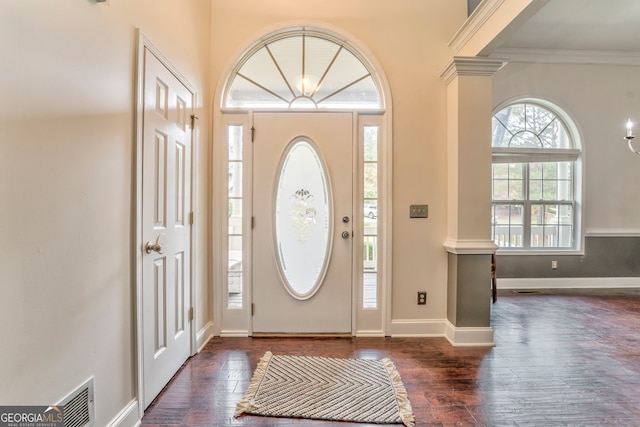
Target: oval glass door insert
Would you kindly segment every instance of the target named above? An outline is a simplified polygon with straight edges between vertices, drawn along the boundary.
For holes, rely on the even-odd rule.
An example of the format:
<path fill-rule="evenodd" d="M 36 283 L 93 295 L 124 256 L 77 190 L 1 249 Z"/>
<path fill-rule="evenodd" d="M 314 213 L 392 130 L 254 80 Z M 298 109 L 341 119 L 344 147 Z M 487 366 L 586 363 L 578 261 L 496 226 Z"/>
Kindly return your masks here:
<path fill-rule="evenodd" d="M 279 270 L 284 286 L 293 297 L 300 300 L 309 299 L 318 291 L 326 273 L 331 244 L 332 217 L 331 213 L 332 199 L 330 186 L 325 164 L 312 142 L 305 138 L 298 138 L 289 145 L 283 157 L 277 178 L 274 208 L 274 237 Z"/>

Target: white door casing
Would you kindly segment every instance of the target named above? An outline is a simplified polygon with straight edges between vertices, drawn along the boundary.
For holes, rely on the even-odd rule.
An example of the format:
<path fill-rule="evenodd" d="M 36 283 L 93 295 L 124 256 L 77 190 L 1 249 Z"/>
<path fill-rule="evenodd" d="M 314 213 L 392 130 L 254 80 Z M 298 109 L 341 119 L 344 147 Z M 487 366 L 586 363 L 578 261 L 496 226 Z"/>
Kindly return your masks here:
<path fill-rule="evenodd" d="M 191 354 L 193 332 L 190 317 L 192 282 L 192 228 L 190 217 L 192 206 L 192 132 L 191 115 L 193 111 L 195 92 L 158 52 L 141 36 L 139 54 L 143 55 L 143 71 L 140 91 L 142 116 L 137 125 L 142 127 L 142 134 L 139 130 L 138 167 L 138 232 L 140 237 L 136 242 L 138 265 L 137 307 L 138 359 L 139 368 L 138 379 L 140 411 L 148 406 Z"/>
<path fill-rule="evenodd" d="M 262 136 L 259 128 L 253 126 L 253 114 L 281 111 L 298 114 L 321 114 L 336 112 L 351 114 L 353 118 L 354 142 L 353 166 L 349 169 L 360 174 L 354 177 L 353 206 L 353 261 L 351 309 L 352 316 L 351 333 L 360 336 L 384 336 L 391 332 L 392 228 L 392 170 L 393 160 L 392 137 L 392 100 L 389 83 L 380 64 L 370 50 L 342 28 L 318 27 L 312 21 L 296 27 L 280 28 L 256 40 L 250 40 L 240 51 L 246 53 L 230 64 L 219 81 L 213 112 L 215 134 L 211 160 L 215 166 L 212 181 L 216 194 L 212 201 L 214 236 L 213 272 L 215 276 L 212 297 L 214 334 L 231 337 L 251 335 L 259 330 L 252 314 L 253 305 L 259 319 L 261 298 L 252 294 L 260 278 L 254 272 L 253 256 L 268 250 L 272 251 L 273 242 L 255 242 L 252 217 L 256 213 L 252 205 L 266 199 L 271 203 L 271 195 L 261 195 L 252 188 L 254 182 L 261 183 L 261 179 L 253 177 L 253 139 L 258 144 Z M 241 127 L 244 150 L 242 161 L 242 202 L 236 202 L 238 195 L 233 195 L 234 203 L 242 205 L 242 249 L 241 294 L 231 290 L 228 267 L 229 252 L 226 242 L 239 237 L 229 231 L 229 166 L 232 161 L 229 155 L 229 128 Z M 371 201 L 372 193 L 364 188 L 361 182 L 365 174 L 370 178 L 371 159 L 363 157 L 363 138 L 367 127 L 377 127 L 378 148 L 377 163 L 377 228 L 375 238 L 364 235 L 372 231 L 363 220 L 363 204 Z M 339 88 L 346 88 L 344 81 L 352 81 L 364 74 L 353 72 L 360 67 L 353 60 L 349 69 L 333 67 L 341 61 L 329 61 L 329 46 L 350 53 L 364 65 L 372 79 L 369 86 L 353 85 L 352 89 L 366 91 L 367 104 L 356 103 Z M 362 257 L 366 242 L 376 241 L 377 272 L 372 272 L 370 263 L 364 266 Z M 327 97 L 325 92 L 313 91 L 314 76 L 327 75 L 322 80 L 325 89 L 333 87 L 339 96 Z M 312 99 L 319 103 L 329 100 L 331 104 L 316 108 L 308 102 Z M 263 221 L 256 215 L 255 224 L 259 231 Z M 370 286 L 372 273 L 377 281 L 375 290 Z M 272 169 L 269 183 L 275 180 L 276 171 Z M 372 291 L 378 299 L 371 305 Z M 267 46 L 274 49 L 265 56 Z M 276 259 L 270 268 L 277 270 Z M 378 92 L 373 98 L 371 90 Z M 234 284 L 238 281 L 234 272 Z M 314 74 L 317 69 L 325 70 Z"/>
<path fill-rule="evenodd" d="M 354 189 L 353 158 L 353 113 L 305 112 L 261 113 L 255 112 L 254 117 L 255 139 L 253 149 L 253 215 L 254 219 L 253 238 L 253 275 L 252 297 L 254 308 L 252 323 L 253 333 L 352 333 L 353 257 L 353 199 Z M 326 273 L 320 272 L 320 286 L 309 296 L 296 296 L 285 288 L 286 276 L 279 265 L 282 249 L 275 244 L 275 200 L 283 159 L 292 144 L 301 140 L 309 141 L 324 162 L 327 174 L 330 209 L 327 223 L 312 223 L 314 227 L 327 226 L 329 231 L 329 249 Z M 313 197 L 322 198 L 318 193 Z"/>

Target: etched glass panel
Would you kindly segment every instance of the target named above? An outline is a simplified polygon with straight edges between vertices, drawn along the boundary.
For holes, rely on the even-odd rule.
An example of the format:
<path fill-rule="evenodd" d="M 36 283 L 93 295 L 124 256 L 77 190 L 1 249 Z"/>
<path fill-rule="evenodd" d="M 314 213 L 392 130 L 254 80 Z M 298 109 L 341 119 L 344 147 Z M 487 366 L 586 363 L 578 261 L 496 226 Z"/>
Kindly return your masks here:
<path fill-rule="evenodd" d="M 297 299 L 307 299 L 312 297 L 320 286 L 326 272 L 331 242 L 332 217 L 331 212 L 331 195 L 325 165 L 317 151 L 310 141 L 302 138 L 293 142 L 286 151 L 279 171 L 275 198 L 275 243 L 279 269 L 285 286 L 288 292 Z"/>

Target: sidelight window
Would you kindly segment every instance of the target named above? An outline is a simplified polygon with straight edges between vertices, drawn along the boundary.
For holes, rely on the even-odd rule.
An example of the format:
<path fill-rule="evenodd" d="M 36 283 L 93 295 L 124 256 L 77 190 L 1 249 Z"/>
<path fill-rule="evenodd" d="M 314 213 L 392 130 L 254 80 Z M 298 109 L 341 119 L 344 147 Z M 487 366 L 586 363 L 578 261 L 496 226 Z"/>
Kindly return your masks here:
<path fill-rule="evenodd" d="M 363 145 L 362 149 L 363 157 L 362 182 L 363 188 L 363 258 L 363 294 L 362 307 L 366 309 L 373 309 L 378 307 L 378 211 L 379 191 L 378 179 L 379 127 L 366 125 L 363 128 Z"/>
<path fill-rule="evenodd" d="M 228 193 L 227 201 L 228 207 L 228 236 L 227 249 L 228 253 L 227 278 L 227 302 L 228 308 L 242 308 L 243 280 L 243 237 L 244 233 L 243 226 L 243 140 L 242 135 L 243 127 L 239 125 L 229 125 L 227 129 L 228 169 L 228 179 L 227 183 Z"/>

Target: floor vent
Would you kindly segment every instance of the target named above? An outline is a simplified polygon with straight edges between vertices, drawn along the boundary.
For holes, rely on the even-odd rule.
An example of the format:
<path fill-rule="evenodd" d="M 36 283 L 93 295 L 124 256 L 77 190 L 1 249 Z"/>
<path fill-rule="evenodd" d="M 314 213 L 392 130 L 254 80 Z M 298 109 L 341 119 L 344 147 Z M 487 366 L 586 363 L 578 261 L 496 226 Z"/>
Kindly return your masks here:
<path fill-rule="evenodd" d="M 95 420 L 94 403 L 94 382 L 93 377 L 70 394 L 57 405 L 63 407 L 63 413 L 64 427 L 85 427 L 92 426 Z"/>
<path fill-rule="evenodd" d="M 543 292 L 538 290 L 516 290 L 515 293 L 520 294 L 543 294 Z"/>

